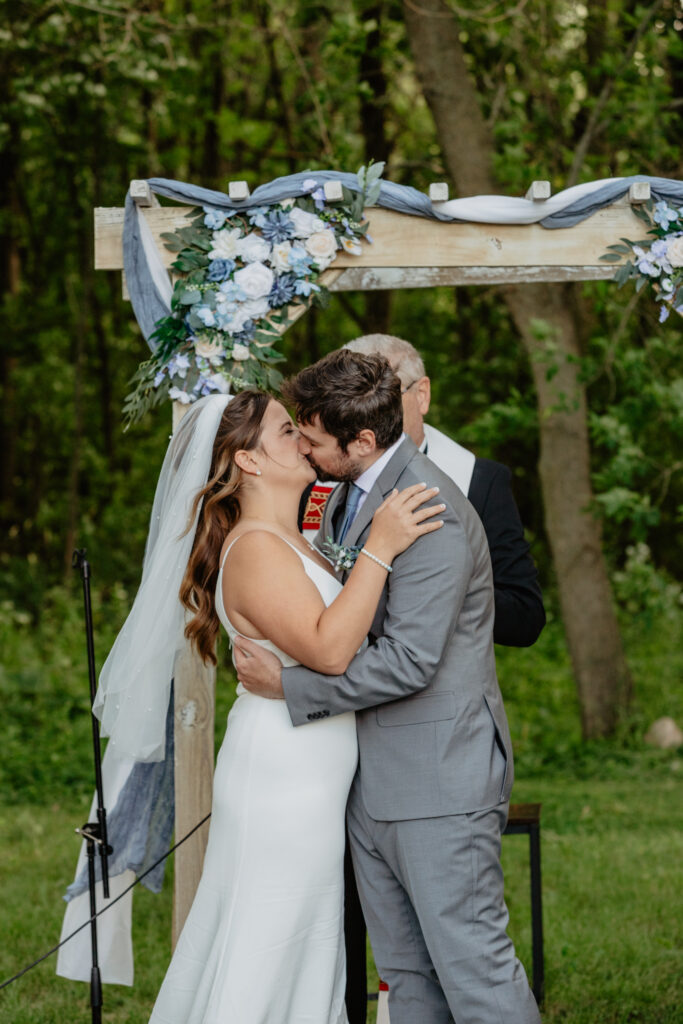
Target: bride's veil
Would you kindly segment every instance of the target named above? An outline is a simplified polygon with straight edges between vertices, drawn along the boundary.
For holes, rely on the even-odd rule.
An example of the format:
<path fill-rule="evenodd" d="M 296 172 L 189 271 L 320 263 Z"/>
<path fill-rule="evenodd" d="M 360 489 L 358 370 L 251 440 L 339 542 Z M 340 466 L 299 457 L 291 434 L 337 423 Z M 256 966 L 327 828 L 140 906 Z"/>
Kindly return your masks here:
<path fill-rule="evenodd" d="M 194 541 L 197 517 L 187 531 L 193 500 L 208 478 L 216 432 L 230 396 L 214 395 L 201 399 L 190 407 L 170 441 L 157 485 L 146 546 L 141 583 L 130 613 L 113 646 L 101 672 L 93 711 L 100 720 L 103 735 L 110 737 L 110 746 L 117 757 L 129 757 L 139 761 L 158 761 L 164 758 L 166 717 L 176 654 L 184 647 L 185 610 L 179 598 L 179 591 Z"/>

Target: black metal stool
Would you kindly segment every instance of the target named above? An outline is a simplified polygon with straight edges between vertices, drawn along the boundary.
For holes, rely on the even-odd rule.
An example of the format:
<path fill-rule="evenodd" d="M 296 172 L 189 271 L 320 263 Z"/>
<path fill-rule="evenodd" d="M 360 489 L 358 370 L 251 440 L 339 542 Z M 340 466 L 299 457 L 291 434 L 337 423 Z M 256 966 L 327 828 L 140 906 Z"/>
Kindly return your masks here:
<path fill-rule="evenodd" d="M 544 996 L 544 959 L 543 934 L 540 837 L 540 825 L 541 803 L 510 805 L 507 826 L 504 835 L 529 834 L 531 912 L 533 991 L 538 1004 L 542 1004 Z"/>

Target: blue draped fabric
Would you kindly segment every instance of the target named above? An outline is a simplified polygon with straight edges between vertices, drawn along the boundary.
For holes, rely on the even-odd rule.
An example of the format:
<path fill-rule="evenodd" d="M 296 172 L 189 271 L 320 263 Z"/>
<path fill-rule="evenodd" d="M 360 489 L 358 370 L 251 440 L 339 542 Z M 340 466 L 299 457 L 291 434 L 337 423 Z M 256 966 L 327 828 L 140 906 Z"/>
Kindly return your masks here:
<path fill-rule="evenodd" d="M 130 868 L 138 875 L 143 873 L 169 849 L 174 823 L 174 707 L 172 686 L 166 725 L 165 759 L 161 761 L 148 763 L 136 762 L 121 790 L 114 809 L 108 809 L 107 825 L 108 839 L 113 851 L 108 861 L 109 874 L 112 878 Z M 87 861 L 72 884 L 68 888 L 64 899 L 70 900 L 89 889 Z M 146 876 L 142 884 L 155 893 L 161 890 L 165 868 L 165 860 Z M 101 860 L 96 856 L 95 867 L 97 881 L 101 879 Z"/>

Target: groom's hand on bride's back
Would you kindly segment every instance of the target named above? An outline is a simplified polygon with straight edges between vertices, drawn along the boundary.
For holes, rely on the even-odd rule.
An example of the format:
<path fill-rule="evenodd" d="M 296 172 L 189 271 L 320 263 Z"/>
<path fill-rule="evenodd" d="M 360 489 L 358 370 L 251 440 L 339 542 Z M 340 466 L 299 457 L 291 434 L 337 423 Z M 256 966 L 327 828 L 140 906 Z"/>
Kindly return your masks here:
<path fill-rule="evenodd" d="M 250 639 L 240 636 L 236 636 L 234 642 L 234 658 L 238 680 L 249 692 L 264 697 L 274 699 L 282 699 L 284 695 L 281 680 L 281 663 L 275 655 Z"/>

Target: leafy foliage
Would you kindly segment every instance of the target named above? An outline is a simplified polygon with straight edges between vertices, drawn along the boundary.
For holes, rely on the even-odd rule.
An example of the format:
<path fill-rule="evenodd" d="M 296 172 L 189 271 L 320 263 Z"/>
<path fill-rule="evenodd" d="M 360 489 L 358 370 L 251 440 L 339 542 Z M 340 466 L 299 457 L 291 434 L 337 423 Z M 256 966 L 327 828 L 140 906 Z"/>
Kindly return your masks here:
<path fill-rule="evenodd" d="M 304 182 L 307 196 L 233 213 L 206 205 L 203 212 L 189 211 L 190 225 L 162 234 L 166 248 L 177 254 L 172 266 L 177 273 L 171 300 L 172 314 L 158 321 L 150 339 L 155 345 L 152 358 L 143 363 L 134 377 L 135 388 L 123 403 L 128 426 L 166 397 L 187 404 L 207 394 L 254 387 L 277 390 L 283 376 L 273 367 L 285 357 L 273 347 L 298 313 L 315 303 L 326 304 L 328 294 L 320 274 L 333 263 L 338 249 L 358 256 L 368 227 L 363 211 L 380 197 L 382 163 L 361 167 L 358 173 L 359 192 L 344 188 L 344 204 L 328 206 L 323 188 L 313 177 Z"/>
<path fill-rule="evenodd" d="M 673 209 L 664 200 L 655 204 L 650 200 L 640 209 L 636 208 L 636 214 L 648 225 L 650 238 L 636 242 L 623 238 L 619 244 L 610 244 L 601 259 L 608 262 L 622 261 L 615 275 L 615 281 L 621 286 L 631 279 L 636 279 L 636 293 L 648 285 L 660 304 L 659 322 L 665 322 L 672 309 L 683 316 L 683 209 Z"/>
<path fill-rule="evenodd" d="M 388 179 L 422 189 L 445 175 L 439 143 L 414 70 L 400 10 L 396 5 L 326 0 L 312 5 L 213 0 L 137 5 L 125 0 L 74 6 L 61 0 L 12 0 L 0 42 L 0 232 L 7 258 L 1 267 L 3 317 L 8 325 L 0 352 L 0 517 L 3 528 L 0 577 L 5 595 L 38 621 L 50 586 L 67 576 L 72 546 L 86 544 L 97 578 L 108 593 L 118 581 L 130 589 L 137 581 L 153 487 L 170 426 L 163 404 L 124 435 L 118 413 L 146 351 L 116 274 L 92 270 L 92 207 L 120 206 L 130 179 L 155 175 L 196 182 L 224 191 L 230 178 L 246 178 L 251 187 L 295 170 L 365 166 L 381 154 Z M 556 190 L 574 181 L 643 171 L 682 178 L 678 100 L 683 82 L 683 46 L 670 1 L 646 24 L 648 7 L 529 2 L 520 18 L 474 3 L 457 16 L 474 81 L 497 149 L 497 174 L 510 194 L 523 194 L 532 178 L 550 178 Z M 271 370 L 290 372 L 358 334 L 382 328 L 409 338 L 423 351 L 434 387 L 430 420 L 478 452 L 512 467 L 518 503 L 552 604 L 552 574 L 538 483 L 537 413 L 529 367 L 495 289 L 461 288 L 330 296 L 329 306 L 316 305 L 272 348 L 286 357 Z M 633 544 L 646 543 L 652 567 L 665 578 L 683 578 L 680 330 L 674 320 L 658 325 L 655 309 L 628 289 L 597 282 L 574 288 L 574 303 L 583 338 L 582 371 L 588 384 L 595 490 L 613 571 L 624 571 Z M 171 349 L 179 340 L 172 332 L 155 340 Z M 134 402 L 124 408 L 127 419 L 142 411 Z M 643 24 L 632 56 L 628 46 Z"/>

